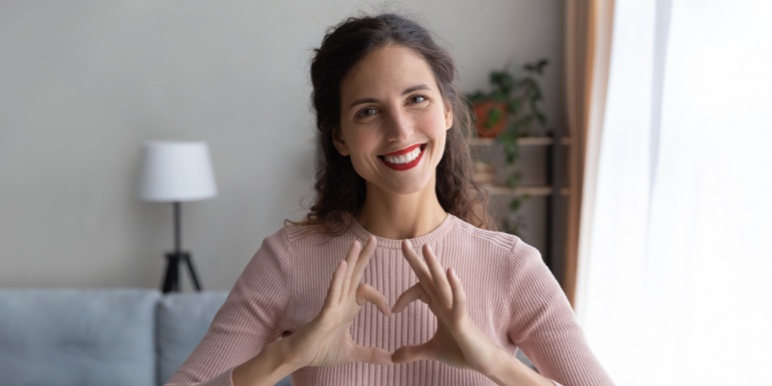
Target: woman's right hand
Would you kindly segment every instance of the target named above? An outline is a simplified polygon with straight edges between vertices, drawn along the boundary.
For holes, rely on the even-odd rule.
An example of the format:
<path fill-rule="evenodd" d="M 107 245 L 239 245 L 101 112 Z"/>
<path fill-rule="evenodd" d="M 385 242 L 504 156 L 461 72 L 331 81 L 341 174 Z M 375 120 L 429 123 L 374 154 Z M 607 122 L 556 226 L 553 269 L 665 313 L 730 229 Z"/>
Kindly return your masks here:
<path fill-rule="evenodd" d="M 355 343 L 350 334 L 350 326 L 366 301 L 373 303 L 384 315 L 391 316 L 391 310 L 385 297 L 372 287 L 361 283 L 363 272 L 374 252 L 376 245 L 376 238 L 371 235 L 363 249 L 360 241 L 354 241 L 346 259 L 341 261 L 334 274 L 321 312 L 308 324 L 283 340 L 287 360 L 292 368 L 311 366 L 329 366 L 352 362 L 365 362 L 375 364 L 392 364 L 391 353 L 379 348 L 359 346 Z"/>
<path fill-rule="evenodd" d="M 379 348 L 358 346 L 353 340 L 350 334 L 350 326 L 364 303 L 368 301 L 372 303 L 385 315 L 391 315 L 391 311 L 384 296 L 367 284 L 361 284 L 362 275 L 374 252 L 376 245 L 375 237 L 371 236 L 363 248 L 360 242 L 354 241 L 346 259 L 341 261 L 334 274 L 321 312 L 305 326 L 286 338 L 266 345 L 259 354 L 233 369 L 231 379 L 234 385 L 273 385 L 281 379 L 300 368 L 310 366 L 331 366 L 351 362 L 365 362 L 375 364 L 392 364 L 391 353 Z"/>

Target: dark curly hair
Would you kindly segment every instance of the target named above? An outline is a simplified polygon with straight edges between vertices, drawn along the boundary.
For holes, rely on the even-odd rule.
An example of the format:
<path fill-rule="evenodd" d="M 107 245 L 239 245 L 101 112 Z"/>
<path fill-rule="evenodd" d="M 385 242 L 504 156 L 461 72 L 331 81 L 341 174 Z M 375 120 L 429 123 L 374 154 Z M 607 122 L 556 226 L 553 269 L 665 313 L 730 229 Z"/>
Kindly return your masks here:
<path fill-rule="evenodd" d="M 312 100 L 316 116 L 321 157 L 315 185 L 316 197 L 304 221 L 290 223 L 315 226 L 325 233 L 337 236 L 348 230 L 365 201 L 365 181 L 355 171 L 349 157 L 340 155 L 332 142 L 340 136 L 340 84 L 352 67 L 368 54 L 379 48 L 393 44 L 400 45 L 413 50 L 421 55 L 431 67 L 444 99 L 452 108 L 454 120 L 452 128 L 448 130 L 444 155 L 436 170 L 436 192 L 440 203 L 444 210 L 476 226 L 493 230 L 497 227 L 485 209 L 487 195 L 472 178 L 472 164 L 466 140 L 472 123 L 467 101 L 454 82 L 457 75 L 457 70 L 449 53 L 434 42 L 429 31 L 414 21 L 394 14 L 384 14 L 372 17 L 349 18 L 328 31 L 311 64 L 311 78 L 313 87 Z"/>

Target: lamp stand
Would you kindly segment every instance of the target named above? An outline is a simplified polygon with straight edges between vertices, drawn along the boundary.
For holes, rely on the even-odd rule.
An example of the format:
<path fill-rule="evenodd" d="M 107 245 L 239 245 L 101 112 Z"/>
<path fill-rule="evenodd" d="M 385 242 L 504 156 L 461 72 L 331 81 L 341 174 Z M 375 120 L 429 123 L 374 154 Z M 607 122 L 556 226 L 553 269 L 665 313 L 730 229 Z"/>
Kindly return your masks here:
<path fill-rule="evenodd" d="M 180 292 L 179 265 L 183 261 L 188 268 L 194 287 L 197 291 L 201 291 L 202 289 L 193 264 L 192 257 L 189 253 L 181 250 L 181 223 L 180 219 L 181 215 L 180 202 L 173 202 L 174 210 L 175 246 L 174 251 L 166 254 L 167 262 L 167 266 L 162 288 L 162 293 L 176 292 Z"/>

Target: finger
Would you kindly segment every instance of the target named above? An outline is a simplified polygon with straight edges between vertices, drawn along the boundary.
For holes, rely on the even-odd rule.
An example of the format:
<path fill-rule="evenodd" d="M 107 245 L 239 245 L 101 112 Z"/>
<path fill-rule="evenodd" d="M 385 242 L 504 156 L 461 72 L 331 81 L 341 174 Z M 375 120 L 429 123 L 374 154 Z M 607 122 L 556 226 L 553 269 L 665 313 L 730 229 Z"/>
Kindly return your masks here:
<path fill-rule="evenodd" d="M 358 240 L 354 240 L 348 253 L 346 259 L 347 264 L 347 268 L 345 276 L 344 275 L 342 290 L 340 296 L 344 297 L 348 295 L 351 288 L 351 283 L 350 278 L 356 265 L 359 253 L 361 250 L 361 244 Z"/>
<path fill-rule="evenodd" d="M 353 347 L 351 360 L 357 362 L 363 362 L 380 365 L 389 365 L 393 363 L 392 358 L 392 354 L 387 351 L 380 348 L 357 346 Z"/>
<path fill-rule="evenodd" d="M 391 311 L 388 306 L 388 302 L 384 296 L 374 288 L 366 284 L 361 284 L 358 289 L 356 298 L 357 304 L 362 305 L 367 301 L 375 305 L 383 314 L 387 316 L 391 315 Z"/>
<path fill-rule="evenodd" d="M 411 303 L 417 300 L 420 300 L 428 304 L 431 302 L 431 298 L 426 294 L 422 287 L 420 283 L 417 283 L 401 294 L 397 300 L 392 308 L 392 313 L 399 313 Z"/>
<path fill-rule="evenodd" d="M 454 269 L 450 268 L 448 271 L 447 276 L 452 290 L 453 296 L 453 315 L 456 320 L 462 317 L 466 314 L 466 295 L 464 290 L 460 279 Z"/>
<path fill-rule="evenodd" d="M 403 363 L 421 360 L 428 360 L 435 359 L 430 346 L 427 342 L 422 344 L 413 346 L 404 346 L 396 350 L 391 357 L 393 363 Z"/>
<path fill-rule="evenodd" d="M 371 258 L 374 253 L 377 243 L 375 237 L 371 235 L 368 239 L 364 247 L 359 254 L 357 263 L 352 275 L 350 288 L 352 289 L 357 288 L 361 280 L 363 273 Z"/>
<path fill-rule="evenodd" d="M 448 308 L 452 307 L 453 304 L 452 291 L 445 272 L 429 245 L 423 245 L 423 255 L 433 279 L 435 289 L 439 301 Z"/>
<path fill-rule="evenodd" d="M 434 297 L 434 284 L 430 273 L 424 261 L 416 254 L 408 240 L 404 240 L 402 244 L 402 250 L 409 264 L 415 273 L 424 289 L 428 295 Z"/>
<path fill-rule="evenodd" d="M 325 300 L 325 305 L 329 307 L 339 300 L 342 288 L 343 282 L 343 277 L 345 274 L 347 264 L 345 260 L 341 260 L 333 275 L 330 286 L 328 290 L 328 294 Z"/>

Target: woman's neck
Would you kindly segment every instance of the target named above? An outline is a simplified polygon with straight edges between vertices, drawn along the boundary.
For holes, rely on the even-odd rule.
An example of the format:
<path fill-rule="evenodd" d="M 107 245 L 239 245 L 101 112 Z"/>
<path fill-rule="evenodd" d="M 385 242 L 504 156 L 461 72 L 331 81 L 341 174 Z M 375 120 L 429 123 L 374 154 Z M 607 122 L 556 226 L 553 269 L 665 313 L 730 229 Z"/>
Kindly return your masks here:
<path fill-rule="evenodd" d="M 446 218 L 447 214 L 440 204 L 433 188 L 407 195 L 393 194 L 368 187 L 366 198 L 362 209 L 356 217 L 359 223 L 369 232 L 380 237 L 397 240 L 415 238 L 429 233 L 439 227 Z M 434 184 L 429 184 L 432 188 Z"/>

